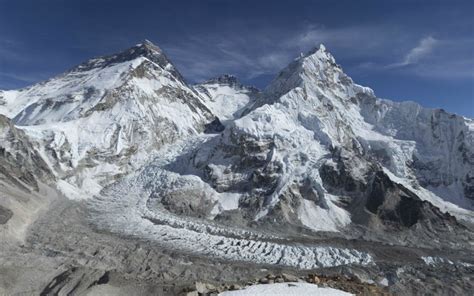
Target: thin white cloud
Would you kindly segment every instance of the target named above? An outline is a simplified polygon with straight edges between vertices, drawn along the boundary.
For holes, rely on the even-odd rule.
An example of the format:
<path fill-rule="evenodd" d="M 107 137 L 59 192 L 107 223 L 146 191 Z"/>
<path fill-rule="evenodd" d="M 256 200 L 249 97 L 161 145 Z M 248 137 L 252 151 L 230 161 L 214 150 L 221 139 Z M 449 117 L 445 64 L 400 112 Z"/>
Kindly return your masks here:
<path fill-rule="evenodd" d="M 401 75 L 422 77 L 420 78 L 447 80 L 474 79 L 474 57 L 472 49 L 474 46 L 474 39 L 470 38 L 442 39 L 436 39 L 429 36 L 420 40 L 417 46 L 412 49 L 402 58 L 400 62 L 386 65 L 383 60 L 379 62 L 367 61 L 361 61 L 355 66 L 351 68 L 352 72 L 361 75 L 373 72 L 383 73 L 389 71 Z"/>
<path fill-rule="evenodd" d="M 348 27 L 330 28 L 322 26 L 310 25 L 290 39 L 285 41 L 296 46 L 304 50 L 308 48 L 314 47 L 322 43 L 330 47 L 348 50 L 348 55 L 357 56 L 371 54 L 375 51 L 382 52 L 382 45 L 390 41 L 391 37 L 399 37 L 399 30 L 386 26 L 354 26 Z"/>
<path fill-rule="evenodd" d="M 418 66 L 413 69 L 412 73 L 418 76 L 428 78 L 432 78 L 446 80 L 470 79 L 474 79 L 474 57 L 467 58 L 461 57 L 457 57 L 448 61 L 444 61 L 440 59 L 436 62 L 425 63 Z"/>
<path fill-rule="evenodd" d="M 411 64 L 416 62 L 425 56 L 431 53 L 436 44 L 437 44 L 438 40 L 434 39 L 433 37 L 429 36 L 430 37 L 423 38 L 420 42 L 418 46 L 414 48 L 406 55 L 404 61 L 402 61 L 406 64 Z"/>
<path fill-rule="evenodd" d="M 223 36 L 217 33 L 184 38 L 178 43 L 162 46 L 172 61 L 176 63 L 181 72 L 193 82 L 204 80 L 216 75 L 227 73 L 236 75 L 247 79 L 251 79 L 261 75 L 273 75 L 282 69 L 302 52 L 306 52 L 322 43 L 328 46 L 329 50 L 337 49 L 346 52 L 348 56 L 357 57 L 363 56 L 368 57 L 376 51 L 380 54 L 385 51 L 379 46 L 385 43 L 381 41 L 393 31 L 389 28 L 384 30 L 380 28 L 368 27 L 351 27 L 331 29 L 321 26 L 311 25 L 295 30 L 276 30 L 266 29 L 262 31 L 257 30 L 241 35 L 230 35 Z"/>
<path fill-rule="evenodd" d="M 228 73 L 247 80 L 263 75 L 274 75 L 300 54 L 323 43 L 339 62 L 343 58 L 344 67 L 349 74 L 366 74 L 376 72 L 396 71 L 400 74 L 420 77 L 445 79 L 473 78 L 473 72 L 470 68 L 473 60 L 472 51 L 474 39 L 438 39 L 428 35 L 420 40 L 402 56 L 398 50 L 414 38 L 400 28 L 386 25 L 330 28 L 317 25 L 311 25 L 290 30 L 272 30 L 267 28 L 262 31 L 257 30 L 243 34 L 222 36 L 218 33 L 183 38 L 179 43 L 163 44 L 163 49 L 177 65 L 179 70 L 192 82 L 198 82 L 221 74 Z M 396 60 L 397 55 L 399 62 L 390 64 L 390 60 Z"/>
<path fill-rule="evenodd" d="M 394 68 L 406 66 L 418 63 L 422 59 L 432 53 L 434 48 L 438 45 L 439 42 L 440 41 L 430 36 L 421 39 L 416 47 L 413 48 L 406 54 L 401 62 L 392 64 L 387 66 L 387 68 Z"/>

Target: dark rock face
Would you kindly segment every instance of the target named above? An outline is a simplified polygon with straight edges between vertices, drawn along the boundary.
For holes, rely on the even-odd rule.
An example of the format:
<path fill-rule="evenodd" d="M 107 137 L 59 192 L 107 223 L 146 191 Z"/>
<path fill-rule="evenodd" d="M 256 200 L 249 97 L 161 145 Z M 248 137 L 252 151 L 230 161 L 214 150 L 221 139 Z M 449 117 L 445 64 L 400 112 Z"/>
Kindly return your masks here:
<path fill-rule="evenodd" d="M 417 223 L 421 219 L 423 218 L 422 209 L 420 206 L 422 206 L 419 201 L 408 197 L 402 196 L 400 202 L 393 211 L 389 211 L 388 213 L 384 213 L 382 216 L 384 219 L 396 222 L 401 222 L 402 226 L 410 227 Z"/>
<path fill-rule="evenodd" d="M 214 117 L 216 118 L 211 122 L 205 125 L 204 133 L 210 134 L 214 133 L 218 133 L 222 132 L 225 128 L 220 121 L 218 117 Z"/>
<path fill-rule="evenodd" d="M 9 209 L 0 205 L 0 225 L 2 224 L 6 224 L 11 218 L 13 216 L 13 212 Z"/>
<path fill-rule="evenodd" d="M 319 170 L 324 187 L 328 192 L 342 197 L 341 201 L 346 200 L 345 204 L 341 203 L 351 214 L 351 218 L 354 225 L 359 225 L 381 237 L 387 236 L 380 229 L 393 233 L 402 233 L 410 231 L 424 235 L 435 230 L 439 233 L 448 233 L 452 228 L 463 229 L 453 216 L 442 212 L 430 203 L 422 200 L 414 193 L 405 187 L 391 180 L 389 176 L 384 173 L 378 165 L 369 160 L 359 156 L 348 157 L 344 151 L 335 150 L 331 159 L 322 164 Z M 307 192 L 301 191 L 302 196 L 308 196 Z M 364 166 L 359 165 L 364 162 Z"/>
<path fill-rule="evenodd" d="M 466 197 L 472 200 L 474 200 L 474 175 L 467 174 L 464 183 L 463 181 L 464 189 L 464 193 Z"/>
<path fill-rule="evenodd" d="M 221 84 L 225 84 L 231 86 L 236 86 L 240 85 L 240 83 L 236 77 L 232 75 L 226 74 L 225 74 L 209 80 L 208 80 L 203 83 L 207 84 L 216 83 Z"/>
<path fill-rule="evenodd" d="M 368 187 L 366 206 L 367 210 L 379 217 L 384 225 L 396 228 L 409 228 L 417 224 L 423 225 L 428 228 L 427 224 L 436 224 L 446 231 L 448 230 L 445 226 L 449 225 L 454 226 L 460 226 L 454 217 L 446 213 L 442 213 L 439 209 L 428 202 L 422 200 L 416 195 L 401 185 L 391 181 L 387 175 L 382 172 L 377 172 L 373 177 Z"/>
<path fill-rule="evenodd" d="M 366 207 L 372 213 L 376 214 L 379 208 L 384 202 L 388 191 L 392 191 L 396 188 L 394 183 L 384 174 L 378 171 L 374 177 L 370 189 L 367 200 Z"/>
<path fill-rule="evenodd" d="M 0 133 L 5 141 L 0 144 L 0 179 L 5 179 L 28 193 L 30 189 L 38 190 L 38 181 L 42 181 L 47 183 L 53 181 L 55 178 L 51 170 L 45 161 L 38 152 L 34 149 L 33 145 L 23 131 L 15 127 L 9 118 L 0 114 Z"/>
<path fill-rule="evenodd" d="M 346 164 L 342 161 L 338 161 L 335 167 L 326 163 L 320 168 L 320 174 L 324 184 L 330 192 L 337 193 L 343 192 L 350 193 L 362 192 L 365 191 L 365 184 L 360 180 L 358 180 L 352 176 Z"/>
<path fill-rule="evenodd" d="M 415 195 L 404 188 L 404 187 L 393 182 L 382 172 L 377 172 L 373 178 L 370 186 L 367 198 L 366 207 L 370 212 L 377 215 L 385 222 L 397 225 L 398 224 L 406 227 L 410 227 L 418 222 L 422 217 L 422 201 Z"/>

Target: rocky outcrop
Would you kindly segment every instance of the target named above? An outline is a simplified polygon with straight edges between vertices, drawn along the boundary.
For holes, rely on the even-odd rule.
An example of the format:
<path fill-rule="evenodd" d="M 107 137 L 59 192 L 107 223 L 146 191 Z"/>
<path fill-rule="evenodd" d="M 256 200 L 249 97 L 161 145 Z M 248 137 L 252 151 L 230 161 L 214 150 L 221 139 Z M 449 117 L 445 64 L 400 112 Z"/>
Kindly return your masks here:
<path fill-rule="evenodd" d="M 27 192 L 31 190 L 38 191 L 38 182 L 52 183 L 56 178 L 47 163 L 30 140 L 23 130 L 16 127 L 8 117 L 0 115 L 0 174 L 1 180 L 7 183 L 13 184 L 19 188 Z"/>

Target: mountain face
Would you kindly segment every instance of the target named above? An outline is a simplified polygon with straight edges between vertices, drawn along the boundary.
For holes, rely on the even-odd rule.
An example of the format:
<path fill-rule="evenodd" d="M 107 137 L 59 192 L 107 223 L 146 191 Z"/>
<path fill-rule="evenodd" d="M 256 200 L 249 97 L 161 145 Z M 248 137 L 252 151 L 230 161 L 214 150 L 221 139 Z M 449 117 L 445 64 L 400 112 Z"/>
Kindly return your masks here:
<path fill-rule="evenodd" d="M 107 184 L 137 167 L 144 157 L 165 144 L 172 142 L 181 137 L 200 133 L 214 117 L 193 89 L 187 86 L 180 75 L 159 48 L 149 42 L 145 41 L 120 54 L 90 60 L 64 74 L 40 84 L 18 91 L 3 93 L 5 114 L 11 117 L 16 126 L 20 127 L 38 144 L 40 152 L 50 164 L 52 169 L 61 180 L 67 180 L 67 188 L 71 184 L 84 190 L 85 195 L 98 193 L 103 184 Z"/>
<path fill-rule="evenodd" d="M 416 224 L 424 229 L 436 227 L 437 221 L 449 221 L 448 225 L 439 225 L 439 231 L 449 233 L 450 225 L 458 223 L 451 216 L 472 221 L 471 179 L 473 172 L 472 131 L 469 127 L 470 121 L 443 111 L 424 109 L 413 103 L 394 103 L 377 99 L 372 90 L 355 84 L 342 70 L 323 46 L 322 47 L 296 60 L 280 73 L 274 81 L 249 106 L 246 114 L 229 122 L 220 136 L 205 141 L 187 154 L 166 165 L 163 173 L 167 176 L 146 181 L 157 183 L 158 192 L 152 192 L 149 199 L 158 199 L 168 209 L 178 214 L 195 215 L 225 221 L 230 225 L 241 224 L 249 227 L 255 224 L 271 228 L 286 229 L 287 233 L 298 232 L 301 227 L 314 231 L 345 232 L 360 235 L 352 226 L 361 225 L 372 234 L 380 232 L 380 240 L 387 240 L 386 231 L 412 232 L 411 227 Z M 203 85 L 229 84 L 228 79 L 217 79 Z M 199 202 L 182 196 L 183 192 L 201 197 Z M 180 181 L 171 183 L 168 175 Z M 198 176 L 191 180 L 189 176 Z"/>
<path fill-rule="evenodd" d="M 455 266 L 461 274 L 472 267 L 468 254 L 472 252 L 474 192 L 474 121 L 442 110 L 424 108 L 413 102 L 394 102 L 377 98 L 371 89 L 354 83 L 344 72 L 324 46 L 299 57 L 279 73 L 266 89 L 261 90 L 241 84 L 235 76 L 225 75 L 194 85 L 188 85 L 160 48 L 147 40 L 121 53 L 90 60 L 57 77 L 24 89 L 0 92 L 0 191 L 5 197 L 0 204 L 0 233 L 22 228 L 21 235 L 11 235 L 30 245 L 25 251 L 36 262 L 47 262 L 52 280 L 36 279 L 31 289 L 51 293 L 81 293 L 96 285 L 105 270 L 115 270 L 117 278 L 125 274 L 139 282 L 159 278 L 165 284 L 174 280 L 143 263 L 189 270 L 188 279 L 196 280 L 201 276 L 216 281 L 208 263 L 196 263 L 201 270 L 190 268 L 188 263 L 155 254 L 154 248 L 207 259 L 303 270 L 317 270 L 344 265 L 352 275 L 374 278 L 390 278 L 390 292 L 403 295 L 400 283 L 406 283 L 398 259 L 387 255 L 401 253 L 420 277 L 436 262 L 441 269 Z M 55 274 L 58 264 L 76 266 L 64 275 Z M 250 275 L 231 266 L 220 275 Z M 33 262 L 23 273 L 26 277 L 37 269 Z M 45 258 L 53 251 L 63 257 L 50 261 Z M 467 291 L 469 284 L 460 281 L 455 287 Z M 4 266 L 16 266 L 8 259 L 0 259 Z M 130 239 L 138 241 L 136 246 L 130 247 Z M 129 265 L 138 266 L 132 272 L 127 269 Z M 127 253 L 141 253 L 134 259 Z M 8 293 L 20 292 L 14 286 Z M 88 243 L 82 242 L 81 237 L 88 237 Z M 40 203 L 42 211 L 33 210 Z"/>

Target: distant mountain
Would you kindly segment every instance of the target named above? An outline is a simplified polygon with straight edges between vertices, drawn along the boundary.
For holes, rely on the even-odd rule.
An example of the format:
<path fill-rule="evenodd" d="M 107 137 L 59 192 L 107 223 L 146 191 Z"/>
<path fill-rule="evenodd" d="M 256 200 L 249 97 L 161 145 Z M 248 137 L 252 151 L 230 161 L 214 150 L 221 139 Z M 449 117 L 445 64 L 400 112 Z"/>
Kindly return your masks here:
<path fill-rule="evenodd" d="M 252 105 L 262 92 L 256 88 L 242 85 L 235 76 L 229 75 L 226 74 L 204 82 L 194 86 L 195 90 L 200 94 L 208 108 L 221 120 L 229 120 L 241 117 L 246 108 Z"/>

